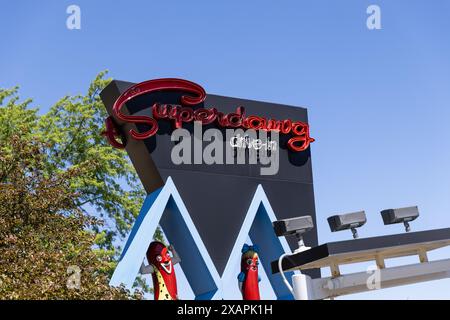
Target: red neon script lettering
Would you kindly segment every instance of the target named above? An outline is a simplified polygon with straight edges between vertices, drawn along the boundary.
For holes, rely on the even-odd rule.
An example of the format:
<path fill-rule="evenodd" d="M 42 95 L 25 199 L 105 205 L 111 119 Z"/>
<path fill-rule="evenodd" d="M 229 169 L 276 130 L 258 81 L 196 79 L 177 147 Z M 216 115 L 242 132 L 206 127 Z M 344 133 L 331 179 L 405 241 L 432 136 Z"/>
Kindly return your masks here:
<path fill-rule="evenodd" d="M 168 120 L 173 122 L 174 128 L 181 128 L 183 123 L 188 123 L 194 121 L 199 121 L 204 125 L 210 124 L 215 121 L 220 127 L 239 128 L 280 132 L 283 134 L 291 134 L 293 137 L 289 139 L 287 145 L 290 150 L 296 152 L 305 151 L 314 140 L 310 136 L 308 124 L 298 121 L 294 122 L 289 119 L 282 120 L 270 119 L 254 115 L 246 116 L 244 107 L 238 107 L 235 112 L 227 114 L 220 112 L 215 108 L 199 108 L 195 110 L 192 107 L 199 104 L 205 100 L 206 96 L 205 90 L 200 86 L 190 81 L 179 79 L 157 79 L 140 83 L 133 86 L 124 92 L 115 102 L 113 108 L 113 112 L 116 118 L 124 122 L 146 125 L 150 127 L 147 131 L 140 133 L 134 130 L 130 130 L 131 137 L 138 140 L 142 140 L 155 135 L 158 129 L 158 125 L 157 120 Z M 155 103 L 152 107 L 152 114 L 153 118 L 148 116 L 136 116 L 123 114 L 121 110 L 124 104 L 134 98 L 144 94 L 160 91 L 169 91 L 167 90 L 186 92 L 190 94 L 181 96 L 181 105 L 172 105 Z M 109 117 L 106 122 L 107 128 L 105 134 L 113 147 L 121 148 L 125 147 L 124 143 L 118 142 L 115 137 L 118 135 L 118 131 L 113 120 Z"/>

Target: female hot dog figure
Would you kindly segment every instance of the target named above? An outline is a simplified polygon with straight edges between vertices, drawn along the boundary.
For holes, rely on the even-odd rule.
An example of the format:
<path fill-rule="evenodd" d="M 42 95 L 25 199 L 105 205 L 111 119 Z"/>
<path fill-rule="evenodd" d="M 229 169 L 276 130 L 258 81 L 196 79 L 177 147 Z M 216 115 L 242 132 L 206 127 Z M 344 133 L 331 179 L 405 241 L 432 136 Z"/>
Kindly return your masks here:
<path fill-rule="evenodd" d="M 259 248 L 256 245 L 250 246 L 245 243 L 242 249 L 241 270 L 240 274 L 238 276 L 239 286 L 244 300 L 260 300 L 259 287 L 259 283 L 260 279 L 258 275 L 259 256 L 258 255 Z"/>
<path fill-rule="evenodd" d="M 155 241 L 150 244 L 146 254 L 149 265 L 145 266 L 143 262 L 140 269 L 140 274 L 152 274 L 154 295 L 154 300 L 178 300 L 176 277 L 174 267 L 174 265 L 181 261 L 173 246 L 166 247 L 162 242 Z M 172 258 L 168 250 L 172 251 L 173 256 Z"/>

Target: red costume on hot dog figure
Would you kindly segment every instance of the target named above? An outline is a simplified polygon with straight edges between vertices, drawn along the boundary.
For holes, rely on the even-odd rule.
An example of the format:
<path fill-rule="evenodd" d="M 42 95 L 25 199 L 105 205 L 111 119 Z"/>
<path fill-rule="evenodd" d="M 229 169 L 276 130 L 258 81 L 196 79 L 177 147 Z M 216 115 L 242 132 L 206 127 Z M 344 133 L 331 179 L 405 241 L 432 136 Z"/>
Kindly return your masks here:
<path fill-rule="evenodd" d="M 251 246 L 244 244 L 242 251 L 241 267 L 241 271 L 238 277 L 239 285 L 243 296 L 243 300 L 260 300 L 259 287 L 259 283 L 260 279 L 258 275 L 259 256 L 258 255 L 259 248 L 255 245 Z"/>

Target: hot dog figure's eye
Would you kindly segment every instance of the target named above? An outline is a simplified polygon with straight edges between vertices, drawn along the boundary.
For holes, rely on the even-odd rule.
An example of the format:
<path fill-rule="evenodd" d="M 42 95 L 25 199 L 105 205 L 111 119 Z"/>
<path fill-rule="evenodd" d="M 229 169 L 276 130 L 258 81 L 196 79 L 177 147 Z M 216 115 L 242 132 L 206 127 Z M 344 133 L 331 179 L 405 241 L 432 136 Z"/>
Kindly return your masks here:
<path fill-rule="evenodd" d="M 159 254 L 156 258 L 157 261 L 160 262 L 162 261 L 162 258 Z"/>
<path fill-rule="evenodd" d="M 259 260 L 256 260 L 256 264 L 258 267 L 259 264 Z"/>
<path fill-rule="evenodd" d="M 247 259 L 247 264 L 250 265 L 252 264 L 252 259 Z"/>
<path fill-rule="evenodd" d="M 170 254 L 168 253 L 166 253 L 166 257 L 169 258 L 170 258 Z"/>

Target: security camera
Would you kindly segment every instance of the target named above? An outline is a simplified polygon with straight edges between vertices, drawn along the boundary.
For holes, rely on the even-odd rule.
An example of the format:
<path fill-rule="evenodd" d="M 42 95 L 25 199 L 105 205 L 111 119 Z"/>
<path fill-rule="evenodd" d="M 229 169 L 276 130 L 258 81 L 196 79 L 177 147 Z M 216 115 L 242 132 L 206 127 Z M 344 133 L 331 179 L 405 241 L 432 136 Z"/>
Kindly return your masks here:
<path fill-rule="evenodd" d="M 274 229 L 277 236 L 287 236 L 297 234 L 302 234 L 314 228 L 314 224 L 311 216 L 302 216 L 300 217 L 286 219 L 273 222 Z"/>
<path fill-rule="evenodd" d="M 313 220 L 311 216 L 303 216 L 299 217 L 281 220 L 273 222 L 273 226 L 275 233 L 278 237 L 283 236 L 288 236 L 295 235 L 298 241 L 299 247 L 295 252 L 303 251 L 310 248 L 305 247 L 303 240 L 303 234 L 308 231 L 314 228 L 314 224 Z"/>
<path fill-rule="evenodd" d="M 365 211 L 360 211 L 346 214 L 330 216 L 327 220 L 329 224 L 331 231 L 334 232 L 351 229 L 354 239 L 358 238 L 358 233 L 356 229 L 362 226 L 366 223 L 367 219 L 366 218 Z"/>
<path fill-rule="evenodd" d="M 398 223 L 403 223 L 405 227 L 405 231 L 408 232 L 410 231 L 410 227 L 409 222 L 414 220 L 419 217 L 419 212 L 417 206 L 411 206 L 413 207 L 408 207 L 393 209 L 388 209 L 381 211 L 382 218 L 385 225 L 395 224 Z"/>

